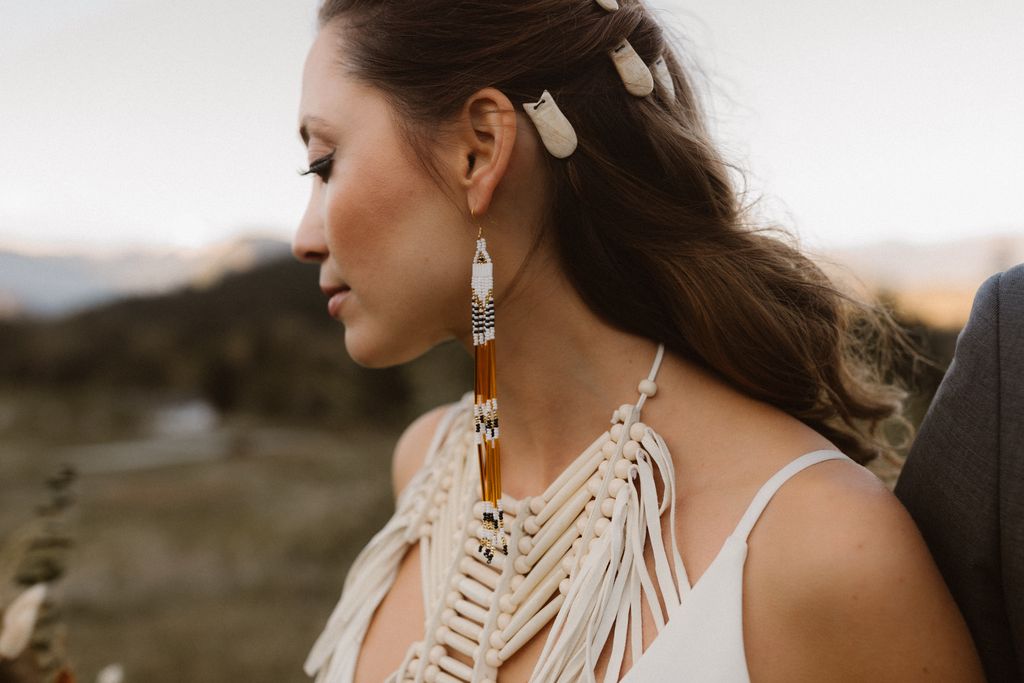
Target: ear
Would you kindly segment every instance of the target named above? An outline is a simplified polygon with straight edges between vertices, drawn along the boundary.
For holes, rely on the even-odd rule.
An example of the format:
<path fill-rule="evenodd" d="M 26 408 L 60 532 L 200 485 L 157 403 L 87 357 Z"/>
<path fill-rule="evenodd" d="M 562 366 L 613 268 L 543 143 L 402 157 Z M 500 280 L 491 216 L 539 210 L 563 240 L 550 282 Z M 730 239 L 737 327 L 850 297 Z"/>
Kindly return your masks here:
<path fill-rule="evenodd" d="M 469 207 L 478 217 L 488 210 L 497 187 L 505 175 L 509 165 L 516 137 L 517 116 L 514 106 L 502 92 L 492 87 L 487 87 L 476 92 L 468 99 L 460 115 L 458 130 L 458 144 L 461 172 L 460 183 L 466 194 Z"/>

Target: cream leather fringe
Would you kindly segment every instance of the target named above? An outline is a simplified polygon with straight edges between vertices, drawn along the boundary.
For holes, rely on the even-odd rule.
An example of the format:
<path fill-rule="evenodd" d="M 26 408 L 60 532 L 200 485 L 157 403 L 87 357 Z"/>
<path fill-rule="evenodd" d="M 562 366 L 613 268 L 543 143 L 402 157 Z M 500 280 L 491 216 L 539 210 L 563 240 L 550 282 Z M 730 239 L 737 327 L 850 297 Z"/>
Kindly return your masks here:
<path fill-rule="evenodd" d="M 653 382 L 664 351 L 662 345 L 636 405 L 625 404 L 613 413 L 611 428 L 598 437 L 542 495 L 517 501 L 507 496 L 501 498 L 511 532 L 508 557 L 498 554 L 490 567 L 475 553 L 481 515 L 478 467 L 472 445 L 472 391 L 447 411 L 432 440 L 423 466 L 398 497 L 395 514 L 360 553 L 347 575 L 340 600 L 303 667 L 316 683 L 351 683 L 362 642 L 374 612 L 394 581 L 400 563 L 411 543 L 420 542 L 422 589 L 426 619 L 423 639 L 413 643 L 388 682 L 496 682 L 501 664 L 554 620 L 530 679 L 538 683 L 592 681 L 597 660 L 611 638 L 612 647 L 603 683 L 615 683 L 620 677 L 628 632 L 633 663 L 642 655 L 641 606 L 646 600 L 659 633 L 668 619 L 657 600 L 660 593 L 669 611 L 681 604 L 691 587 L 673 533 L 670 551 L 663 545 L 661 515 L 668 508 L 670 529 L 675 529 L 675 483 L 672 459 L 662 437 L 638 420 L 643 403 L 657 389 Z M 649 540 L 653 553 L 655 576 L 649 574 L 642 551 Z M 664 481 L 663 498 L 657 499 L 655 476 Z M 450 655 L 459 651 L 474 663 L 472 667 Z"/>

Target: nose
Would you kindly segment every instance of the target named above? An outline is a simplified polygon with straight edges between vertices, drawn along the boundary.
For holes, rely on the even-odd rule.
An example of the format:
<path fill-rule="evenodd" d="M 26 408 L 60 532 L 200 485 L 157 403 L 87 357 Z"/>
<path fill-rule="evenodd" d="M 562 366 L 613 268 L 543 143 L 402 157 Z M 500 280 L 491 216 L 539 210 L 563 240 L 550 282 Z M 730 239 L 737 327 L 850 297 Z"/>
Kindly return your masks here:
<path fill-rule="evenodd" d="M 322 263 L 327 257 L 328 251 L 320 218 L 312 200 L 307 206 L 306 210 L 300 222 L 292 241 L 291 250 L 294 257 L 301 262 L 310 263 Z"/>

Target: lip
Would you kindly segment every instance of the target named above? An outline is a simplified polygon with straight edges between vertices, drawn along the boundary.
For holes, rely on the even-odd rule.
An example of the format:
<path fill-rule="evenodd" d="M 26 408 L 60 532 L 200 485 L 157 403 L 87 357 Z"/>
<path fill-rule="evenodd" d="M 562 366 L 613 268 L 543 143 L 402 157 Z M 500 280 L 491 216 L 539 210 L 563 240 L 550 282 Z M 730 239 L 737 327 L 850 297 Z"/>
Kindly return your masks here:
<path fill-rule="evenodd" d="M 351 289 L 347 287 L 333 289 L 327 304 L 328 314 L 334 318 L 338 318 L 340 307 L 351 291 Z"/>
<path fill-rule="evenodd" d="M 329 297 L 338 292 L 350 289 L 349 285 L 343 281 L 337 281 L 339 282 L 328 283 L 320 282 L 319 286 L 322 292 Z"/>

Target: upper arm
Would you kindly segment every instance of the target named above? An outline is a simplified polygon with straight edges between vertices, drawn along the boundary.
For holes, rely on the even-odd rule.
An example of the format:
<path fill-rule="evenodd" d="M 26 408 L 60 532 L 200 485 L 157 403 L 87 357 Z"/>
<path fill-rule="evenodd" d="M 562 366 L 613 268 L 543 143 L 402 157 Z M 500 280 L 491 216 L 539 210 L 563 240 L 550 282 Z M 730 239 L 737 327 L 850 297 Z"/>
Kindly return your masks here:
<path fill-rule="evenodd" d="M 450 408 L 450 403 L 432 409 L 420 416 L 408 425 L 396 443 L 392 463 L 392 482 L 395 499 L 397 500 L 402 491 L 423 464 L 430 444 L 438 426 L 446 411 Z"/>
<path fill-rule="evenodd" d="M 804 521 L 801 532 L 785 543 L 790 560 L 780 584 L 790 606 L 780 618 L 780 634 L 793 648 L 794 675 L 788 680 L 871 681 L 931 681 L 984 682 L 981 665 L 968 629 L 912 518 L 882 483 L 854 477 L 854 481 L 806 491 L 821 514 Z"/>

